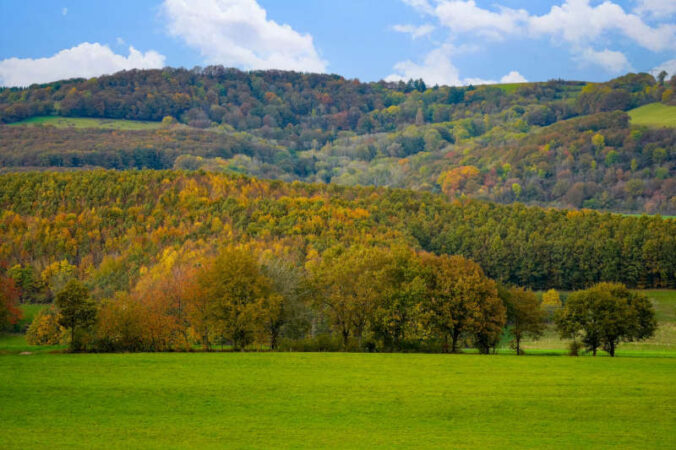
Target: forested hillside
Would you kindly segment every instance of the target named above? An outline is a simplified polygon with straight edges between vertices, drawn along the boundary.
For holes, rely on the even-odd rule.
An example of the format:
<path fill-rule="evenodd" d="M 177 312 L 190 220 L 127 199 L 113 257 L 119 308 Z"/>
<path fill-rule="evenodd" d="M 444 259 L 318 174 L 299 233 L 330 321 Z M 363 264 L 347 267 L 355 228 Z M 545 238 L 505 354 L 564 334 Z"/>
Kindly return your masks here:
<path fill-rule="evenodd" d="M 191 70 L 173 69 L 123 72 L 88 80 L 67 80 L 27 89 L 0 89 L 0 122 L 8 123 L 45 115 L 163 121 L 163 127 L 155 130 L 113 130 L 20 125 L 0 126 L 0 171 L 54 168 L 108 168 L 197 169 L 241 173 L 266 178 L 358 185 L 390 186 L 440 192 L 451 198 L 466 196 L 505 203 L 520 202 L 550 206 L 670 214 L 676 213 L 676 129 L 633 125 L 625 111 L 659 101 L 667 108 L 676 108 L 676 78 L 658 80 L 647 74 L 631 74 L 600 84 L 559 81 L 513 85 L 454 87 L 427 86 L 421 80 L 404 83 L 362 83 L 337 76 L 275 71 L 244 72 L 218 67 Z"/>
<path fill-rule="evenodd" d="M 168 254 L 196 257 L 211 254 L 222 245 L 243 244 L 256 251 L 279 257 L 299 268 L 337 246 L 395 247 L 399 245 L 436 253 L 463 255 L 477 262 L 491 279 L 539 289 L 549 288 L 578 289 L 599 281 L 621 281 L 632 287 L 674 287 L 676 278 L 676 220 L 657 217 L 630 217 L 586 211 L 568 211 L 516 205 L 504 206 L 471 200 L 449 202 L 439 195 L 370 187 L 361 188 L 319 184 L 286 183 L 199 172 L 155 171 L 91 171 L 59 174 L 55 173 L 10 174 L 0 176 L 0 260 L 10 267 L 18 265 L 27 271 L 20 279 L 39 281 L 41 272 L 58 261 L 67 261 L 99 298 L 129 290 Z M 29 282 L 21 288 L 25 295 L 43 296 Z"/>

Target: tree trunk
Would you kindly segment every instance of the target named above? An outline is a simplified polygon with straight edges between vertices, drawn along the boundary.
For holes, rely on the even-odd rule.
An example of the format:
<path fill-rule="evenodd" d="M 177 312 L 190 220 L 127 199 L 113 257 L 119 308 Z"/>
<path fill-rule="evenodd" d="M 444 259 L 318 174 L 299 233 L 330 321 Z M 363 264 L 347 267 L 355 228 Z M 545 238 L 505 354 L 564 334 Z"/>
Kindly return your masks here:
<path fill-rule="evenodd" d="M 611 341 L 610 344 L 609 349 L 609 353 L 611 357 L 614 357 L 615 355 L 615 343 Z"/>
<path fill-rule="evenodd" d="M 516 337 L 518 338 L 515 338 L 516 344 L 516 352 L 517 356 L 521 354 L 520 347 L 520 338 Z"/>
<path fill-rule="evenodd" d="M 595 357 L 597 353 L 597 348 L 595 347 L 593 347 L 593 356 Z"/>
<path fill-rule="evenodd" d="M 278 333 L 274 331 L 271 334 L 270 347 L 272 351 L 276 350 L 278 337 L 277 335 Z"/>
<path fill-rule="evenodd" d="M 452 336 L 452 343 L 451 352 L 453 353 L 457 353 L 457 346 L 459 338 L 460 333 L 455 331 L 453 331 Z"/>
<path fill-rule="evenodd" d="M 343 346 L 343 350 L 346 351 L 348 346 L 349 331 L 348 329 L 344 329 L 342 330 Z"/>

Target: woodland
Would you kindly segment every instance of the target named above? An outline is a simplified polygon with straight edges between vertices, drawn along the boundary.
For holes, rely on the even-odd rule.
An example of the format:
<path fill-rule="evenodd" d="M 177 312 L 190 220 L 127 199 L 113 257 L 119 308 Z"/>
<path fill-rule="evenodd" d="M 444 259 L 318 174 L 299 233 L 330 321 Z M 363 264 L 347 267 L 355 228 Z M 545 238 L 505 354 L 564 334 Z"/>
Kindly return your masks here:
<path fill-rule="evenodd" d="M 502 203 L 520 202 L 533 205 L 670 215 L 676 213 L 675 157 L 676 129 L 632 124 L 628 111 L 648 104 L 676 105 L 676 78 L 632 73 L 600 84 L 557 80 L 541 83 L 455 87 L 426 86 L 424 81 L 363 83 L 338 76 L 275 71 L 242 71 L 215 66 L 204 68 L 129 71 L 87 80 L 68 80 L 21 89 L 0 89 L 0 122 L 20 124 L 35 117 L 51 116 L 156 121 L 163 127 L 149 130 L 61 129 L 47 125 L 27 126 L 0 126 L 0 167 L 1 171 L 109 169 L 200 169 L 282 180 L 396 187 L 440 193 L 448 198 L 467 197 Z"/>
<path fill-rule="evenodd" d="M 482 353 L 494 352 L 506 338 L 518 355 L 524 339 L 536 339 L 552 326 L 570 345 L 570 353 L 604 351 L 614 357 L 618 344 L 651 338 L 658 327 L 653 304 L 635 289 L 676 287 L 676 219 L 660 216 L 676 213 L 675 128 L 632 124 L 631 111 L 647 104 L 676 109 L 676 77 L 630 74 L 600 84 L 562 81 L 474 87 L 426 86 L 423 81 L 363 83 L 337 76 L 275 71 L 246 72 L 218 67 L 192 69 L 135 70 L 87 80 L 77 79 L 0 91 L 0 243 L 0 328 L 25 332 L 29 343 L 43 345 L 68 344 L 71 351 L 176 351 L 225 349 L 456 352 L 472 346 Z M 25 305 L 45 305 L 29 324 L 19 325 Z M 74 119 L 65 126 L 56 117 Z"/>

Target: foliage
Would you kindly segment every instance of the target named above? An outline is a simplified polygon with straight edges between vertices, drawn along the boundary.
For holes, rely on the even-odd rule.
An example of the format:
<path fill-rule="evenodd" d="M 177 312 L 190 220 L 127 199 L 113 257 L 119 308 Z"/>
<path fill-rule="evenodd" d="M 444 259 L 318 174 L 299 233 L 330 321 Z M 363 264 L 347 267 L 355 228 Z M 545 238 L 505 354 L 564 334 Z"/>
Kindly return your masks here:
<path fill-rule="evenodd" d="M 45 307 L 38 312 L 31 323 L 26 332 L 26 342 L 31 345 L 55 345 L 63 343 L 67 340 L 67 330 L 60 325 L 60 316 L 55 307 Z"/>
<path fill-rule="evenodd" d="M 110 168 L 195 169 L 242 173 L 259 177 L 356 185 L 382 185 L 443 192 L 452 197 L 467 196 L 504 203 L 517 201 L 550 206 L 671 214 L 676 212 L 676 187 L 673 182 L 676 129 L 632 128 L 626 111 L 639 106 L 669 108 L 660 102 L 676 89 L 676 78 L 661 84 L 648 74 L 629 74 L 604 83 L 587 84 L 557 80 L 506 87 L 427 87 L 420 80 L 407 83 L 361 83 L 336 76 L 274 71 L 243 72 L 212 66 L 200 70 L 170 69 L 125 72 L 89 80 L 69 80 L 21 89 L 0 90 L 0 121 L 10 122 L 47 113 L 62 115 L 53 121 L 92 122 L 92 128 L 58 128 L 47 125 L 0 127 L 0 165 L 4 170 Z M 153 120 L 154 126 L 145 122 L 128 122 L 117 129 L 104 129 L 107 119 Z M 653 159 L 653 153 L 660 148 L 665 150 L 663 157 Z"/>
<path fill-rule="evenodd" d="M 497 344 L 505 319 L 505 310 L 497 295 L 495 282 L 485 277 L 481 268 L 475 263 L 458 256 L 445 256 L 423 255 L 422 264 L 429 270 L 428 274 L 429 292 L 423 305 L 424 313 L 431 328 L 443 339 L 445 352 L 449 350 L 448 340 L 451 340 L 450 351 L 456 353 L 461 336 L 474 336 L 479 351 L 486 353 Z"/>
<path fill-rule="evenodd" d="M 20 291 L 16 286 L 13 278 L 7 276 L 0 271 L 0 331 L 3 331 L 11 326 L 16 324 L 21 318 L 21 312 L 17 305 L 20 295 Z"/>
<path fill-rule="evenodd" d="M 376 188 L 347 188 L 330 185 L 291 184 L 204 173 L 162 172 L 150 171 L 130 172 L 96 171 L 64 174 L 10 174 L 0 176 L 0 257 L 41 283 L 38 273 L 55 261 L 67 260 L 81 275 L 95 298 L 112 298 L 117 291 L 130 291 L 145 271 L 158 264 L 165 250 L 204 252 L 228 242 L 250 244 L 287 258 L 296 266 L 303 266 L 312 256 L 338 244 L 348 247 L 355 244 L 392 246 L 399 244 L 439 254 L 460 254 L 478 263 L 489 277 L 510 284 L 539 289 L 578 289 L 599 280 L 623 282 L 631 287 L 673 287 L 676 279 L 676 221 L 659 217 L 639 217 L 535 208 L 521 205 L 503 206 L 476 201 L 450 202 L 431 194 Z M 31 295 L 37 301 L 47 296 L 43 286 Z"/>
<path fill-rule="evenodd" d="M 631 292 L 623 285 L 619 283 L 599 283 L 591 288 L 573 293 L 568 297 L 564 308 L 557 317 L 558 326 L 562 336 L 574 337 L 581 333 L 583 344 L 596 356 L 597 349 L 601 347 L 611 355 L 615 356 L 615 350 L 619 342 L 645 339 L 653 335 L 657 325 L 654 309 L 648 299 L 644 295 Z"/>
<path fill-rule="evenodd" d="M 58 324 L 68 330 L 70 335 L 70 351 L 78 351 L 84 349 L 84 335 L 94 323 L 96 318 L 96 306 L 89 296 L 88 290 L 82 283 L 75 279 L 71 279 L 56 295 L 54 303 L 58 310 Z"/>
<path fill-rule="evenodd" d="M 501 298 L 506 307 L 507 317 L 507 330 L 512 339 L 512 346 L 515 350 L 517 355 L 522 354 L 521 342 L 527 335 L 536 340 L 542 335 L 544 330 L 544 315 L 541 309 L 536 296 L 532 291 L 521 288 L 505 287 L 501 286 L 498 291 Z"/>
<path fill-rule="evenodd" d="M 554 289 L 550 289 L 542 294 L 542 301 L 540 305 L 542 309 L 545 314 L 545 318 L 548 320 L 552 319 L 556 311 L 558 311 L 562 306 L 562 304 L 559 293 Z"/>

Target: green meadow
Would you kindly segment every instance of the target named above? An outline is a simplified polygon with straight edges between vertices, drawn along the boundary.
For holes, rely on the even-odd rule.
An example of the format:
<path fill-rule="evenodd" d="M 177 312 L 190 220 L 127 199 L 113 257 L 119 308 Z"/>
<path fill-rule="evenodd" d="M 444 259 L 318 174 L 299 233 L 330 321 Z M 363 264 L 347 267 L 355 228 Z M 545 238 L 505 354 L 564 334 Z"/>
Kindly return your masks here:
<path fill-rule="evenodd" d="M 38 116 L 14 123 L 10 126 L 31 125 L 47 125 L 59 128 L 95 128 L 134 131 L 135 130 L 149 130 L 161 128 L 162 124 L 160 122 L 110 119 L 86 118 L 81 118 L 54 116 Z"/>
<path fill-rule="evenodd" d="M 629 111 L 632 125 L 640 125 L 652 127 L 676 127 L 676 106 L 672 106 L 659 103 L 652 103 L 634 109 Z"/>
<path fill-rule="evenodd" d="M 115 354 L 0 356 L 2 448 L 158 448 L 187 447 L 307 448 L 440 447 L 673 448 L 676 444 L 676 388 L 673 383 L 676 370 L 676 358 L 595 358 L 398 354 L 279 353 Z"/>
<path fill-rule="evenodd" d="M 21 335 L 5 335 L 0 341 L 0 447 L 10 449 L 37 448 L 272 448 L 381 448 L 404 447 L 429 448 L 449 447 L 460 448 L 675 448 L 676 440 L 675 328 L 676 318 L 676 290 L 644 291 L 654 302 L 660 326 L 657 336 L 646 343 L 621 345 L 617 357 L 565 357 L 565 346 L 551 329 L 541 341 L 526 343 L 526 356 L 516 356 L 505 347 L 496 355 L 458 354 L 276 353 L 217 353 L 63 354 L 63 347 L 29 347 Z M 32 305 L 23 311 L 30 316 L 40 308 Z"/>

